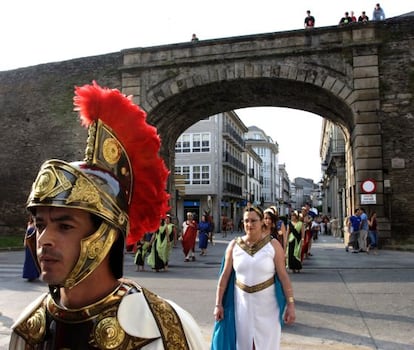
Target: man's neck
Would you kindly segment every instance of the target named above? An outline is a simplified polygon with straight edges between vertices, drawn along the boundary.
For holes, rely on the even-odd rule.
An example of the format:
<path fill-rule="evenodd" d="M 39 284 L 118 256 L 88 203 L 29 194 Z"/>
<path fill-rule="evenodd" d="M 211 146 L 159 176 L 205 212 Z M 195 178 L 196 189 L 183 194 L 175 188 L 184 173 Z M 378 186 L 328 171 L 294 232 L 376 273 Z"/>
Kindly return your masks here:
<path fill-rule="evenodd" d="M 60 297 L 59 304 L 63 307 L 71 309 L 81 308 L 95 303 L 111 293 L 119 286 L 120 282 L 112 276 L 112 273 L 108 274 L 100 273 L 99 268 L 77 285 L 70 289 L 62 287 L 60 290 Z"/>

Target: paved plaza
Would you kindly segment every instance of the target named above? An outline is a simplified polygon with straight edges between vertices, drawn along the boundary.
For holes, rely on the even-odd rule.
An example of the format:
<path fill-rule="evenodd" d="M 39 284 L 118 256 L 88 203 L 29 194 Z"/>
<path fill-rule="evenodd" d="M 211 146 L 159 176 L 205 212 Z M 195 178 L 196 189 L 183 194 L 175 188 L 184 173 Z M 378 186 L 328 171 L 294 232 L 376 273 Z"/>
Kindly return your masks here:
<path fill-rule="evenodd" d="M 365 349 L 402 350 L 414 349 L 414 253 L 384 250 L 380 250 L 378 255 L 358 254 L 346 253 L 341 239 L 328 236 L 320 236 L 312 248 L 313 256 L 304 262 L 304 268 L 300 274 L 290 274 L 293 283 L 296 301 L 297 322 L 292 326 L 284 327 L 282 333 L 282 349 L 286 350 Z M 215 289 L 220 261 L 228 241 L 238 234 L 230 234 L 224 238 L 217 233 L 215 246 L 210 245 L 207 256 L 198 256 L 196 262 L 185 262 L 180 246 L 173 249 L 169 271 L 156 273 L 150 270 L 143 272 L 137 272 L 133 263 L 133 255 L 125 254 L 125 277 L 134 279 L 144 286 L 164 297 L 173 300 L 192 313 L 199 324 L 208 344 L 213 326 L 213 309 L 215 302 Z M 0 255 L 0 350 L 7 349 L 10 327 L 23 308 L 38 295 L 46 290 L 46 286 L 38 281 L 30 283 L 20 278 L 24 254 L 24 251 L 2 251 Z"/>

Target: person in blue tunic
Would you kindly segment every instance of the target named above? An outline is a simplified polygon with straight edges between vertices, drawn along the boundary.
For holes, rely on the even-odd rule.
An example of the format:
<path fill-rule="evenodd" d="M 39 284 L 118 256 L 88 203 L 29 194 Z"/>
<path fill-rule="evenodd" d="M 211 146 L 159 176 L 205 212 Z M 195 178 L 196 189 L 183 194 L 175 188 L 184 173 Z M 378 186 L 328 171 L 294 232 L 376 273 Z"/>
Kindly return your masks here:
<path fill-rule="evenodd" d="M 25 250 L 25 256 L 23 268 L 23 272 L 22 277 L 28 281 L 31 282 L 35 280 L 39 277 L 39 269 L 37 265 L 30 249 L 27 242 L 30 237 L 36 233 L 33 219 L 30 214 L 29 220 L 27 226 L 24 242 Z"/>
<path fill-rule="evenodd" d="M 202 215 L 201 220 L 198 225 L 198 227 L 199 247 L 201 251 L 200 255 L 205 255 L 207 254 L 208 240 L 210 236 L 212 230 L 211 229 L 211 224 L 207 221 L 206 216 L 207 215 Z"/>

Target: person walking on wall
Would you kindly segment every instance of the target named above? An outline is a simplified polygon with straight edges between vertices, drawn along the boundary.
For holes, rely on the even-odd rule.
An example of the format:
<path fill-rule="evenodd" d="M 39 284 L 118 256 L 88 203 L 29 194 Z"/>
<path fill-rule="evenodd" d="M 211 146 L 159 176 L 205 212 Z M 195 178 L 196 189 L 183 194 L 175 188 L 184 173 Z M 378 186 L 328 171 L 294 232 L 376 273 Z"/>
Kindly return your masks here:
<path fill-rule="evenodd" d="M 384 11 L 380 5 L 381 4 L 377 3 L 373 11 L 373 15 L 372 17 L 374 21 L 378 21 L 385 20 L 385 15 Z"/>
<path fill-rule="evenodd" d="M 304 21 L 304 26 L 307 30 L 308 29 L 314 28 L 315 24 L 315 20 L 314 16 L 311 15 L 311 11 L 309 10 L 307 10 L 306 13 L 307 14 Z"/>

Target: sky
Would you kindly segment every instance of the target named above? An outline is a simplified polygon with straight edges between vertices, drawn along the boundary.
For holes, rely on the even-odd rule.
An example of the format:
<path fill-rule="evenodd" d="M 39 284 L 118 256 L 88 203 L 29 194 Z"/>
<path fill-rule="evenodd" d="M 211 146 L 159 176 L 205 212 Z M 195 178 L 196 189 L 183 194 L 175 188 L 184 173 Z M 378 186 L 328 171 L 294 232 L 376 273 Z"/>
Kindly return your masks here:
<path fill-rule="evenodd" d="M 303 0 L 283 1 L 271 0 L 215 0 L 203 1 L 191 0 L 52 0 L 5 0 L 0 2 L 0 12 L 2 16 L 0 23 L 1 42 L 0 71 L 35 65 L 115 52 L 130 48 L 145 47 L 185 42 L 190 40 L 192 34 L 196 33 L 200 40 L 273 32 L 302 29 L 306 10 L 310 10 L 316 21 L 316 26 L 329 26 L 338 24 L 345 11 L 354 11 L 357 17 L 364 10 L 371 19 L 376 1 L 356 0 L 339 1 L 319 0 L 309 1 Z M 247 126 L 255 125 L 266 130 L 273 140 L 278 142 L 280 151 L 279 162 L 285 163 L 291 180 L 297 177 L 313 178 L 316 183 L 321 179 L 320 168 L 319 147 L 322 118 L 306 112 L 292 110 L 261 107 L 237 112 Z M 414 11 L 414 3 L 410 0 L 385 0 L 380 2 L 387 18 Z M 306 125 L 303 135 L 295 135 L 304 142 L 292 142 L 289 127 L 293 125 L 292 117 L 302 125 Z M 296 157 L 305 148 L 307 156 L 299 162 Z M 304 134 L 315 133 L 316 137 L 309 138 Z M 270 118 L 275 127 L 267 127 Z M 286 131 L 282 134 L 281 127 Z"/>

